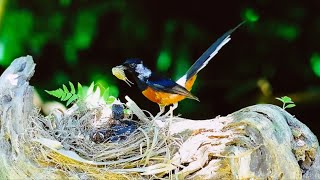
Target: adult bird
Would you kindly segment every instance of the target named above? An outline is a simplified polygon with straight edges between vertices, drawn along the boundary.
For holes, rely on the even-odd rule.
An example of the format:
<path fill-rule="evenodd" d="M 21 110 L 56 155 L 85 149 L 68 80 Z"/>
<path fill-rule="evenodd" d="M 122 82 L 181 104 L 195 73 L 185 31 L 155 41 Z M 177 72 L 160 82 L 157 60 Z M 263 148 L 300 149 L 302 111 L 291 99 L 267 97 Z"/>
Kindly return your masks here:
<path fill-rule="evenodd" d="M 143 61 L 140 59 L 128 59 L 121 65 L 113 68 L 113 74 L 117 76 L 120 79 L 126 81 L 129 86 L 131 82 L 126 78 L 123 72 L 129 72 L 133 77 L 138 86 L 142 92 L 143 95 L 151 101 L 157 103 L 160 107 L 160 112 L 157 114 L 160 115 L 164 112 L 164 107 L 173 104 L 171 111 L 177 107 L 177 103 L 183 99 L 187 98 L 199 101 L 199 99 L 190 92 L 195 81 L 197 77 L 198 72 L 204 68 L 209 62 L 218 52 L 222 47 L 230 41 L 230 35 L 240 26 L 245 22 L 239 23 L 239 25 L 225 33 L 212 44 L 196 61 L 182 77 L 178 80 L 176 82 L 168 78 L 163 77 L 155 73 L 143 64 Z"/>

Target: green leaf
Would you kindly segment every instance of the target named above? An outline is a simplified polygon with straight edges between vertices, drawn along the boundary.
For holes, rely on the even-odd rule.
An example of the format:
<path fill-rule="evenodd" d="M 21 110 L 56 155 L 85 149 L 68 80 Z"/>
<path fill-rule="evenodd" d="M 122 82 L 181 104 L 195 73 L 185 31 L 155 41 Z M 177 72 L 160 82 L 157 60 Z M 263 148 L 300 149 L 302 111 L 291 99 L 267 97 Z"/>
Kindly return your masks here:
<path fill-rule="evenodd" d="M 92 94 L 93 92 L 94 86 L 94 82 L 92 82 L 88 89 L 87 94 L 88 95 Z"/>
<path fill-rule="evenodd" d="M 79 96 L 75 94 L 67 101 L 66 106 L 67 106 L 74 101 L 78 99 Z"/>
<path fill-rule="evenodd" d="M 76 92 L 75 88 L 73 84 L 73 82 L 72 84 L 69 80 L 70 89 L 71 88 L 70 92 L 73 94 L 77 93 Z"/>
<path fill-rule="evenodd" d="M 57 96 L 55 94 L 56 89 L 55 91 L 50 91 L 46 90 L 44 91 L 53 96 Z"/>
<path fill-rule="evenodd" d="M 285 104 L 290 103 L 294 103 L 291 98 L 287 96 L 284 96 L 280 98 L 277 97 L 276 99 L 284 103 Z"/>
<path fill-rule="evenodd" d="M 283 96 L 281 99 L 284 101 L 282 102 L 289 103 L 293 103 L 290 97 L 287 96 Z"/>
<path fill-rule="evenodd" d="M 275 98 L 276 99 L 284 103 L 283 99 L 281 98 L 277 98 L 279 97 Z"/>
<path fill-rule="evenodd" d="M 62 102 L 64 98 L 65 100 L 65 98 L 67 94 L 68 93 L 64 93 L 62 89 L 62 93 L 60 99 Z"/>
<path fill-rule="evenodd" d="M 97 94 L 100 98 L 101 94 L 101 91 L 99 86 L 97 86 L 96 91 L 95 89 L 94 94 Z"/>
<path fill-rule="evenodd" d="M 83 89 L 82 85 L 78 82 L 78 93 L 77 93 L 80 99 L 82 99 L 84 96 Z"/>
<path fill-rule="evenodd" d="M 292 108 L 296 106 L 295 104 L 289 104 L 284 107 L 286 108 Z"/>
<path fill-rule="evenodd" d="M 55 97 L 60 98 L 62 96 L 63 92 L 63 90 L 59 88 L 60 89 L 49 91 L 45 90 L 47 93 Z"/>
<path fill-rule="evenodd" d="M 105 101 L 107 101 L 109 97 L 109 88 L 105 89 L 105 90 L 102 96 Z"/>
<path fill-rule="evenodd" d="M 65 95 L 64 99 L 62 99 L 62 101 L 66 101 L 72 97 L 72 94 L 70 93 L 66 93 L 66 97 Z"/>
<path fill-rule="evenodd" d="M 107 100 L 106 101 L 107 104 L 112 104 L 115 100 L 116 98 L 112 96 L 109 96 Z"/>
<path fill-rule="evenodd" d="M 63 90 L 60 88 L 56 90 L 58 91 L 57 92 L 58 98 L 60 98 L 65 94 Z"/>
<path fill-rule="evenodd" d="M 101 95 L 100 93 L 100 89 L 99 86 L 97 86 L 93 93 L 92 93 L 90 97 L 95 100 L 96 100 L 100 99 Z"/>
<path fill-rule="evenodd" d="M 65 85 L 63 83 L 63 89 L 65 93 L 69 93 L 69 91 Z"/>
<path fill-rule="evenodd" d="M 128 115 L 132 114 L 132 111 L 129 109 L 124 109 L 124 114 Z"/>
<path fill-rule="evenodd" d="M 288 104 L 290 103 L 294 103 L 294 102 L 290 100 L 290 101 L 285 102 Z"/>

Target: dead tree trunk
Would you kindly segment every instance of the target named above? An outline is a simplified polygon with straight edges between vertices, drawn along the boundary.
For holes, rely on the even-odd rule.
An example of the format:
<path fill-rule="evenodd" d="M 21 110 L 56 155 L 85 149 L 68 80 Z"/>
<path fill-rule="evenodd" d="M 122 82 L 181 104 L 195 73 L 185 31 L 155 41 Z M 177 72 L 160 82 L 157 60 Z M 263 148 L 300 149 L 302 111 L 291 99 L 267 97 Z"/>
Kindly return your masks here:
<path fill-rule="evenodd" d="M 70 109 L 58 115 L 47 117 L 41 117 L 32 102 L 33 89 L 28 83 L 34 72 L 35 65 L 30 55 L 15 60 L 0 77 L 0 179 L 16 179 L 73 178 L 77 179 L 100 178 L 112 178 L 129 179 L 133 178 L 204 179 L 247 179 L 251 178 L 266 179 L 320 179 L 320 155 L 319 146 L 316 136 L 302 123 L 284 110 L 274 105 L 256 105 L 244 108 L 225 117 L 219 117 L 208 120 L 192 120 L 175 117 L 162 117 L 156 120 L 146 116 L 132 100 L 128 99 L 127 107 L 136 114 L 140 121 L 138 130 L 125 141 L 117 143 L 96 144 L 87 138 L 86 133 L 82 132 L 73 137 L 76 141 L 69 144 L 62 140 L 54 133 L 46 133 L 47 131 L 60 132 L 59 123 L 67 121 L 70 132 L 80 129 L 75 126 L 86 116 L 90 115 L 90 119 L 101 120 L 109 105 L 101 109 L 95 108 L 85 110 L 86 114 L 76 112 L 78 107 L 74 106 Z M 95 151 L 101 147 L 103 151 Z"/>

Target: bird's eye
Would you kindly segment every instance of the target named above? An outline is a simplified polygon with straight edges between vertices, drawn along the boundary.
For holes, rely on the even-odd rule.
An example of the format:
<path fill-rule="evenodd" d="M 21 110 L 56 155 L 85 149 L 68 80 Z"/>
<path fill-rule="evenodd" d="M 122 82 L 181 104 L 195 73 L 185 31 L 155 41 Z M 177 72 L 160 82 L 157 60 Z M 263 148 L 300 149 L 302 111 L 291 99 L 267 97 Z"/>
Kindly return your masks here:
<path fill-rule="evenodd" d="M 135 64 L 134 63 L 130 63 L 132 64 L 129 64 L 130 69 L 131 68 L 135 68 Z"/>

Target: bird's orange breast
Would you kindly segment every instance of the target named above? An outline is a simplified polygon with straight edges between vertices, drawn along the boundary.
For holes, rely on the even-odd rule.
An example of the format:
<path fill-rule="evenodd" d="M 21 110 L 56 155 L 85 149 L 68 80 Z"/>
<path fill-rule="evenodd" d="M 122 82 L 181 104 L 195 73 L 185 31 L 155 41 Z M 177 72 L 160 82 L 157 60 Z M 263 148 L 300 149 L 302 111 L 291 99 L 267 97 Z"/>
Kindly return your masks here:
<path fill-rule="evenodd" d="M 165 106 L 176 103 L 186 98 L 185 97 L 185 96 L 177 94 L 168 93 L 155 90 L 150 87 L 147 87 L 143 92 L 142 90 L 142 94 L 151 101 L 156 103 L 160 105 L 161 106 Z M 193 85 L 196 78 L 196 75 L 195 75 L 186 82 L 185 87 L 189 92 L 191 90 Z"/>
<path fill-rule="evenodd" d="M 176 103 L 184 99 L 186 97 L 181 95 L 168 93 L 157 91 L 155 90 L 150 87 L 149 87 L 143 91 L 142 92 L 143 95 L 149 99 L 149 100 L 154 102 L 162 106 L 165 106 Z"/>

